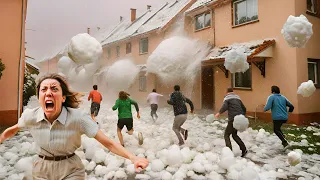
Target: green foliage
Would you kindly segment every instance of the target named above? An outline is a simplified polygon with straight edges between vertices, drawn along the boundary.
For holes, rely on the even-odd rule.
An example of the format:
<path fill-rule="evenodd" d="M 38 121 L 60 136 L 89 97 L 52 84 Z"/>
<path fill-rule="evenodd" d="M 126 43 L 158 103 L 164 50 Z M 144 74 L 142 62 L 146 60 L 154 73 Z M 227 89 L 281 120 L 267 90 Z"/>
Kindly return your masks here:
<path fill-rule="evenodd" d="M 24 83 L 23 92 L 23 106 L 26 106 L 31 96 L 37 95 L 36 94 L 36 84 L 35 80 L 32 76 L 27 67 L 25 67 Z"/>
<path fill-rule="evenodd" d="M 0 80 L 2 76 L 2 73 L 5 69 L 5 64 L 2 63 L 2 59 L 0 57 Z"/>

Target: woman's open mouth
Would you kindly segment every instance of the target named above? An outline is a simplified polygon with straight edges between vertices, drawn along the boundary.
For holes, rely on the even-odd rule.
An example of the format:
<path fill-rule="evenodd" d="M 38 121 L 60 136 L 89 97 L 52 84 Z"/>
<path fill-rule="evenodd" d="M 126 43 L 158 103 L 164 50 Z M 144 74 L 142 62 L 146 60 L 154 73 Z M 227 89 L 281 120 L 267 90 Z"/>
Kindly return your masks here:
<path fill-rule="evenodd" d="M 45 102 L 46 108 L 48 110 L 53 110 L 54 109 L 54 105 L 53 101 L 49 100 Z"/>

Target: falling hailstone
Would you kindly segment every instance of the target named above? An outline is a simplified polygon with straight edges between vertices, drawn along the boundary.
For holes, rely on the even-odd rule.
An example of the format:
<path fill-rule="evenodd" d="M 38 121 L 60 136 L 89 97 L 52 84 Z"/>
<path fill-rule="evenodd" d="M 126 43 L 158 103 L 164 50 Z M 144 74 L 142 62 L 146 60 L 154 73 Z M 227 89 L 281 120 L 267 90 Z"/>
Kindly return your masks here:
<path fill-rule="evenodd" d="M 83 33 L 77 35 L 72 38 L 69 44 L 68 49 L 68 54 L 70 58 L 78 64 L 84 64 L 93 63 L 98 60 L 101 57 L 102 53 L 102 47 L 100 43 L 94 38 L 88 34 L 87 33 Z"/>
<path fill-rule="evenodd" d="M 248 128 L 249 122 L 247 118 L 243 115 L 238 115 L 234 117 L 233 127 L 239 131 L 239 132 L 243 132 L 244 131 Z"/>
<path fill-rule="evenodd" d="M 304 97 L 309 97 L 315 92 L 316 88 L 314 85 L 313 81 L 312 80 L 308 80 L 310 81 L 304 82 L 298 87 L 297 94 L 301 94 Z"/>
<path fill-rule="evenodd" d="M 129 88 L 134 82 L 139 72 L 139 70 L 137 66 L 130 60 L 119 60 L 112 64 L 108 70 L 107 75 L 107 83 L 109 87 L 115 90 L 125 90 Z"/>
<path fill-rule="evenodd" d="M 294 47 L 301 48 L 305 46 L 305 45 L 312 35 L 313 34 L 312 25 L 304 15 L 299 15 L 301 16 L 297 17 L 290 15 L 287 20 L 282 29 L 281 32 L 284 38 L 290 47 Z"/>
<path fill-rule="evenodd" d="M 245 72 L 249 69 L 249 65 L 247 61 L 247 55 L 245 54 L 243 49 L 239 49 L 235 50 L 230 50 L 227 54 L 225 58 L 224 67 L 232 73 L 241 72 Z"/>

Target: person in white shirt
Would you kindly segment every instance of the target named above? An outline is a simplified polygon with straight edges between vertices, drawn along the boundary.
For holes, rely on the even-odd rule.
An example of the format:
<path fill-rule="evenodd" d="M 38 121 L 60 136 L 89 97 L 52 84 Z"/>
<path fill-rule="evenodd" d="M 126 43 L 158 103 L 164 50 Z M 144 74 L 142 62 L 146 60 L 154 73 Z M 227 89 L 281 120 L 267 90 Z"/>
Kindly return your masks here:
<path fill-rule="evenodd" d="M 157 119 L 158 117 L 157 112 L 156 114 L 158 107 L 158 97 L 162 97 L 163 95 L 156 93 L 156 89 L 152 89 L 154 90 L 148 95 L 147 100 L 149 103 L 151 107 L 151 116 L 153 120 Z"/>

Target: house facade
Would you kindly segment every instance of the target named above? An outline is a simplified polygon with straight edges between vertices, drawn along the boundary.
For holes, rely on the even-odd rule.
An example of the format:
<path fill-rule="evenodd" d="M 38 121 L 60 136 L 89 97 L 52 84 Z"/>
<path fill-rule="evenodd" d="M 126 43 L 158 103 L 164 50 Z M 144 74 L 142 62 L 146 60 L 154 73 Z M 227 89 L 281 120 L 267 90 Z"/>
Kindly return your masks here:
<path fill-rule="evenodd" d="M 307 1 L 295 0 L 284 0 L 280 1 L 274 0 L 198 0 L 186 13 L 186 23 L 185 29 L 190 37 L 207 40 L 209 38 L 215 47 L 205 59 L 202 63 L 201 88 L 201 107 L 208 107 L 218 111 L 222 104 L 224 96 L 228 87 L 233 87 L 235 91 L 242 99 L 247 108 L 248 114 L 264 119 L 271 119 L 271 112 L 263 113 L 263 106 L 266 102 L 267 98 L 271 93 L 271 86 L 276 85 L 280 87 L 281 93 L 288 98 L 295 107 L 294 112 L 289 115 L 289 121 L 298 124 L 304 124 L 316 121 L 320 122 L 320 105 L 319 74 L 320 52 L 316 50 L 320 45 L 320 16 L 319 12 L 320 3 L 316 0 Z M 313 35 L 307 43 L 305 48 L 290 48 L 282 36 L 281 30 L 289 15 L 300 16 L 300 14 L 304 14 L 313 25 Z M 244 73 L 238 73 L 232 74 L 225 69 L 223 65 L 226 53 L 231 50 L 235 50 L 238 48 L 242 48 L 246 50 L 247 58 L 251 68 Z M 315 93 L 309 98 L 305 98 L 297 94 L 297 89 L 301 83 L 309 80 L 313 80 L 317 89 Z"/>
<path fill-rule="evenodd" d="M 25 58 L 25 49 L 24 45 L 25 39 L 25 25 L 27 6 L 27 0 L 0 0 L 0 21 L 1 25 L 0 42 L 2 42 L 0 45 L 0 57 L 5 65 L 6 69 L 2 72 L 2 76 L 0 80 L 0 92 L 1 96 L 0 101 L 0 126 L 8 126 L 17 123 L 19 117 L 22 111 L 22 103 L 23 85 Z"/>
<path fill-rule="evenodd" d="M 214 47 L 202 62 L 201 70 L 197 75 L 189 96 L 194 103 L 196 109 L 207 109 L 218 111 L 221 106 L 228 87 L 233 87 L 236 93 L 240 95 L 247 109 L 249 115 L 263 119 L 270 120 L 271 116 L 270 112 L 264 113 L 263 108 L 266 101 L 271 92 L 271 86 L 276 85 L 280 87 L 281 93 L 288 98 L 296 108 L 289 118 L 290 123 L 303 124 L 315 121 L 320 121 L 320 90 L 319 73 L 320 51 L 316 51 L 320 44 L 320 4 L 319 0 L 218 0 L 184 0 L 168 2 L 160 7 L 155 8 L 147 7 L 147 11 L 140 17 L 136 17 L 136 9 L 131 9 L 131 18 L 127 21 L 121 17 L 119 24 L 106 33 L 101 43 L 103 47 L 103 66 L 110 66 L 115 62 L 122 59 L 130 59 L 142 69 L 129 91 L 131 96 L 141 103 L 145 103 L 145 97 L 155 88 L 166 97 L 160 100 L 160 105 L 166 105 L 166 100 L 173 89 L 173 85 L 164 85 L 154 74 L 146 73 L 146 63 L 148 58 L 161 42 L 172 35 L 175 30 L 176 24 L 183 21 L 183 32 L 187 37 L 208 42 Z M 313 35 L 304 48 L 291 48 L 283 38 L 281 30 L 289 15 L 298 16 L 304 14 L 313 25 Z M 244 49 L 250 66 L 248 72 L 232 74 L 226 70 L 223 64 L 227 53 L 231 50 Z M 317 88 L 316 92 L 309 98 L 304 98 L 296 93 L 299 85 L 309 79 L 313 80 Z M 56 72 L 56 63 L 63 54 L 60 53 L 49 61 L 41 62 L 39 71 Z M 180 84 L 184 93 L 186 89 L 183 83 Z"/>

